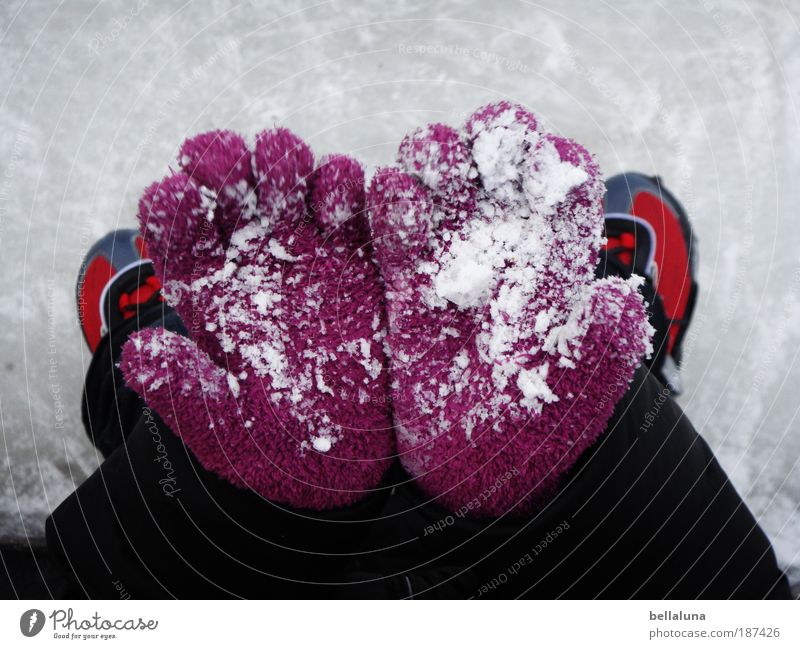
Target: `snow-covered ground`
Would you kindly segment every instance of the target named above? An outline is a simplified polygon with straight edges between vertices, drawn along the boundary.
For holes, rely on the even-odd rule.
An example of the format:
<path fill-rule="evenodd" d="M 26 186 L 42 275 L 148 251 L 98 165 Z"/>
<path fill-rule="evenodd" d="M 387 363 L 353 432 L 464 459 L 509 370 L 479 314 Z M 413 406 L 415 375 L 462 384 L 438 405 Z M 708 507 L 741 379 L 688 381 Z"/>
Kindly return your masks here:
<path fill-rule="evenodd" d="M 800 232 L 797 227 L 800 159 L 800 8 L 778 0 L 643 2 L 497 0 L 493 2 L 236 2 L 62 2 L 3 0 L 0 12 L 0 249 L 4 283 L 0 295 L 0 425 L 4 463 L 0 475 L 0 538 L 41 537 L 45 517 L 100 461 L 82 431 L 79 405 L 82 377 L 89 359 L 75 321 L 74 279 L 83 254 L 94 239 L 113 227 L 132 226 L 137 198 L 146 184 L 164 174 L 184 136 L 213 127 L 231 127 L 250 134 L 275 123 L 287 125 L 309 140 L 316 151 L 350 151 L 373 165 L 391 158 L 402 133 L 426 121 L 460 122 L 473 107 L 504 96 L 530 106 L 551 127 L 579 140 L 596 153 L 607 175 L 629 168 L 659 173 L 687 205 L 700 240 L 700 305 L 687 341 L 685 411 L 706 437 L 775 544 L 782 564 L 800 581 L 800 405 L 796 387 L 800 379 Z"/>

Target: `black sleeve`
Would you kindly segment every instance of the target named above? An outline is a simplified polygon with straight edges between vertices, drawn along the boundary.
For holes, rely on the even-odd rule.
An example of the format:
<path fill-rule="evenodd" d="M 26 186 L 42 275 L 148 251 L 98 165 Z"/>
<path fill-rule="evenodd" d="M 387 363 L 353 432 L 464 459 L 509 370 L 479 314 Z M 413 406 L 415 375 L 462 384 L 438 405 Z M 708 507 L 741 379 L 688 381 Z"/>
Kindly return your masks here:
<path fill-rule="evenodd" d="M 654 580 L 658 581 L 671 573 L 669 590 L 664 591 L 674 598 L 751 599 L 791 597 L 786 577 L 779 568 L 770 541 L 732 484 L 704 439 L 692 429 L 675 451 L 686 450 L 686 459 L 679 466 L 675 476 L 664 475 L 664 484 L 676 492 L 666 496 L 665 525 L 672 527 L 666 561 L 661 569 L 655 573 Z M 660 494 L 654 494 L 654 502 L 661 498 Z M 678 491 L 678 480 L 684 489 Z M 677 498 L 682 491 L 686 498 Z"/>
<path fill-rule="evenodd" d="M 559 495 L 531 517 L 472 520 L 449 515 L 406 487 L 405 517 L 391 536 L 399 542 L 406 539 L 407 573 L 423 568 L 428 576 L 436 576 L 430 569 L 456 565 L 465 568 L 446 584 L 456 586 L 474 598 L 604 599 L 790 598 L 788 582 L 777 564 L 771 544 L 706 444 L 662 385 L 645 370 L 640 369 L 603 434 L 566 475 Z"/>
<path fill-rule="evenodd" d="M 106 457 L 103 465 L 55 510 L 45 524 L 49 552 L 73 585 L 71 595 L 101 598 L 132 597 L 327 597 L 384 500 L 386 488 L 353 507 L 323 513 L 297 510 L 270 502 L 250 491 L 237 488 L 202 467 L 186 446 L 125 384 L 115 362 L 129 333 L 143 326 L 162 325 L 183 335 L 187 332 L 172 309 L 159 305 L 119 328 L 112 339 L 106 335 L 94 355 L 86 378 L 83 412 L 87 433 Z"/>
<path fill-rule="evenodd" d="M 265 500 L 253 492 L 237 488 L 203 469 L 182 442 L 166 427 L 156 414 L 146 410 L 133 430 L 100 468 L 53 512 L 46 525 L 48 547 L 79 592 L 92 598 L 114 598 L 124 593 L 136 598 L 267 597 L 327 597 L 332 593 L 353 552 L 384 501 L 381 491 L 353 507 L 324 513 L 295 510 Z"/>
<path fill-rule="evenodd" d="M 684 599 L 705 598 L 782 598 L 791 597 L 786 577 L 779 568 L 769 540 L 715 458 L 714 454 L 661 384 L 641 369 L 627 394 L 620 403 L 604 437 L 586 455 L 574 474 L 577 488 L 563 500 L 578 533 L 570 536 L 580 547 L 574 555 L 588 557 L 574 560 L 584 568 L 570 573 L 576 587 L 573 593 L 593 596 Z"/>

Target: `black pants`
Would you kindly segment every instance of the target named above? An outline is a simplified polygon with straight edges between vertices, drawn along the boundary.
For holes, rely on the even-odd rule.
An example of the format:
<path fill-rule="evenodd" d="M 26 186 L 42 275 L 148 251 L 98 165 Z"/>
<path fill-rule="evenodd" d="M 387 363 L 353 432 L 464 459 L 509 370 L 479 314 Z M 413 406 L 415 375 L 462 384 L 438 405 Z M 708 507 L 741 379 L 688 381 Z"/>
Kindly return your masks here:
<path fill-rule="evenodd" d="M 563 489 L 540 513 L 528 519 L 471 520 L 443 510 L 419 493 L 398 463 L 388 472 L 383 487 L 354 507 L 323 513 L 292 509 L 233 486 L 202 468 L 180 439 L 125 386 L 116 363 L 122 345 L 134 328 L 160 323 L 176 332 L 186 333 L 174 312 L 158 305 L 101 341 L 87 374 L 83 412 L 86 430 L 107 457 L 101 468 L 60 505 L 47 522 L 48 549 L 71 583 L 70 595 L 97 597 L 258 597 L 262 598 L 399 597 L 541 597 L 608 598 L 789 597 L 789 590 L 768 541 L 705 444 L 659 382 L 644 368 L 639 370 L 601 438 L 565 477 Z"/>

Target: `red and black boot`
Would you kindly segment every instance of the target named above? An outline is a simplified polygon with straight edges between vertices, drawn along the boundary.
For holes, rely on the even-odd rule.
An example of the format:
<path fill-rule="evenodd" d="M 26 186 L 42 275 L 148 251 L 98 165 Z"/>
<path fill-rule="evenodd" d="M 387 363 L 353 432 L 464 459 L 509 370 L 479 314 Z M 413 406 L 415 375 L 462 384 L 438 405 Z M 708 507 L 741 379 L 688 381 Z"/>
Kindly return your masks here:
<path fill-rule="evenodd" d="M 78 278 L 76 291 L 79 317 L 84 337 L 91 351 L 95 351 L 103 336 L 121 326 L 127 321 L 135 317 L 143 307 L 163 302 L 160 280 L 156 276 L 152 262 L 148 257 L 144 241 L 137 231 L 130 229 L 110 232 L 94 244 L 86 256 Z"/>
<path fill-rule="evenodd" d="M 619 275 L 626 278 L 635 273 L 646 278 L 642 291 L 649 304 L 651 325 L 656 329 L 654 340 L 654 355 L 650 362 L 651 370 L 678 395 L 682 390 L 679 368 L 682 356 L 682 344 L 692 316 L 698 289 L 696 280 L 697 242 L 683 206 L 663 185 L 660 178 L 629 172 L 612 177 L 606 183 L 607 191 L 604 203 L 607 242 L 602 252 L 598 271 L 600 275 Z"/>

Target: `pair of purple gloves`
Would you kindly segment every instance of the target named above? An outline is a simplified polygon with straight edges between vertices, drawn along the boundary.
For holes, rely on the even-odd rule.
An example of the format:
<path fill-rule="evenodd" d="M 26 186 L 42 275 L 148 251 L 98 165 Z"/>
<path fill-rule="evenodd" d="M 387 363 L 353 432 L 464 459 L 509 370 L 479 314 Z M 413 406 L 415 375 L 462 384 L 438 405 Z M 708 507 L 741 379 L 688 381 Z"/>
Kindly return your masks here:
<path fill-rule="evenodd" d="M 603 183 L 592 155 L 575 142 L 544 131 L 525 108 L 503 102 L 479 109 L 460 130 L 436 123 L 413 132 L 401 142 L 396 166 L 379 169 L 366 190 L 362 165 L 347 156 L 325 157 L 317 167 L 307 144 L 281 127 L 258 134 L 252 148 L 236 133 L 216 130 L 185 141 L 180 153 L 180 170 L 146 189 L 138 218 L 167 297 L 191 332 L 188 338 L 160 329 L 142 329 L 125 344 L 120 365 L 127 381 L 189 447 L 203 466 L 235 485 L 295 507 L 321 510 L 350 505 L 375 490 L 396 456 L 421 489 L 444 507 L 478 516 L 531 513 L 555 493 L 561 476 L 598 437 L 650 345 L 651 330 L 635 280 L 594 278 L 603 232 Z"/>

